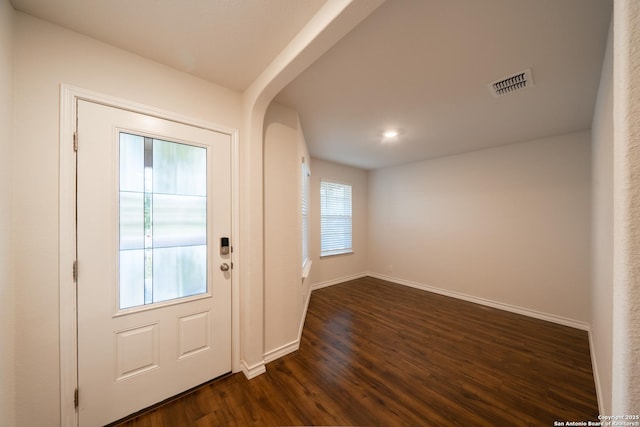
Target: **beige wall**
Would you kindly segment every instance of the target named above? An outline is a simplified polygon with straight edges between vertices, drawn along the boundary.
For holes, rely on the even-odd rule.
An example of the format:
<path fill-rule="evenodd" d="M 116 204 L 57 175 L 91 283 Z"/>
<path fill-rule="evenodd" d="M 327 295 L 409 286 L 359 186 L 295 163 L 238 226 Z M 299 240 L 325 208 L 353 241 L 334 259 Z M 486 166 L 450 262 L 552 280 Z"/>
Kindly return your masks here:
<path fill-rule="evenodd" d="M 370 172 L 369 185 L 369 270 L 374 273 L 561 318 L 582 323 L 589 321 L 590 133 L 583 132 L 511 145 Z"/>
<path fill-rule="evenodd" d="M 11 426 L 15 425 L 14 397 L 15 393 L 14 359 L 15 349 L 14 316 L 15 294 L 14 281 L 12 275 L 12 236 L 13 165 L 12 161 L 13 143 L 13 109 L 12 105 L 13 93 L 13 28 L 14 10 L 7 0 L 0 0 L 0 299 L 2 307 L 0 313 L 0 426 Z"/>
<path fill-rule="evenodd" d="M 300 328 L 304 320 L 304 311 L 309 292 L 309 281 L 302 282 L 301 225 L 301 169 L 302 157 L 309 164 L 309 156 L 297 112 L 288 108 L 272 103 L 267 111 L 264 126 L 264 173 L 265 269 L 264 311 L 265 317 L 265 353 L 267 360 L 280 349 L 285 351 L 297 349 Z"/>
<path fill-rule="evenodd" d="M 275 96 L 298 75 L 381 4 L 383 0 L 354 1 L 348 0 L 334 0 L 324 4 L 299 32 L 243 93 L 244 121 L 240 154 L 243 172 L 241 182 L 243 193 L 240 204 L 240 222 L 242 226 L 240 260 L 243 265 L 240 269 L 240 350 L 242 354 L 242 369 L 249 379 L 264 372 L 264 285 L 264 196 L 263 192 L 264 160 L 263 150 L 264 118 L 268 106 Z"/>
<path fill-rule="evenodd" d="M 640 3 L 636 0 L 619 0 L 614 2 L 613 56 L 614 152 L 613 203 L 614 207 L 613 254 L 614 277 L 613 285 L 612 399 L 611 412 L 615 415 L 640 413 L 640 327 L 640 173 L 640 87 Z"/>
<path fill-rule="evenodd" d="M 368 245 L 367 238 L 368 208 L 368 173 L 363 170 L 313 158 L 312 162 L 311 189 L 311 211 L 310 256 L 313 263 L 309 278 L 312 287 L 319 287 L 336 283 L 357 276 L 363 276 L 367 270 L 367 261 Z M 352 186 L 352 235 L 353 253 L 326 257 L 320 257 L 320 182 L 324 179 Z"/>
<path fill-rule="evenodd" d="M 373 271 L 581 321 L 589 321 L 588 271 L 589 243 L 589 134 L 581 133 L 525 143 L 369 173 L 370 181 L 367 172 L 313 159 L 311 256 L 314 262 L 308 283 L 321 285 Z M 0 207 L 0 298 L 4 305 L 0 315 L 0 425 L 51 425 L 59 415 L 58 278 L 58 170 L 59 84 L 66 83 L 239 129 L 242 118 L 240 95 L 122 51 L 19 13 L 15 14 L 7 0 L 0 0 Z M 625 380 L 634 374 L 631 351 L 638 335 L 630 305 L 638 301 L 637 276 L 619 278 L 625 285 L 618 294 L 617 319 L 624 328 L 616 329 L 616 343 L 627 343 L 607 362 L 611 349 L 607 335 L 609 316 L 598 305 L 608 296 L 606 281 L 610 252 L 594 249 L 593 315 L 595 348 L 605 407 L 608 363 L 616 364 L 618 409 L 629 412 L 630 402 L 638 402 L 638 383 Z M 354 184 L 354 255 L 319 259 L 319 185 L 320 177 Z M 594 120 L 594 147 L 604 150 L 594 154 L 594 218 L 592 225 L 597 242 L 607 243 L 607 149 L 606 142 L 608 105 L 601 94 Z M 625 9 L 618 8 L 616 21 L 638 21 L 638 6 L 624 0 Z M 274 327 L 269 346 L 275 348 L 292 334 L 292 327 Z M 15 277 L 11 277 L 11 217 L 21 219 L 13 224 Z M 17 419 L 14 423 L 14 348 L 16 353 Z M 402 176 L 420 179 L 390 192 L 392 182 L 404 182 Z M 638 256 L 636 247 L 622 264 L 628 272 Z M 419 214 L 398 209 L 395 201 L 407 201 Z M 620 188 L 640 188 L 628 175 Z M 637 33 L 625 34 L 631 46 L 638 46 Z M 269 307 L 293 305 L 289 296 Z M 634 115 L 617 110 L 629 124 Z M 416 243 L 419 236 L 429 236 L 424 247 Z M 636 100 L 626 86 L 618 91 Z M 368 255 L 367 231 L 374 249 Z M 14 296 L 17 337 L 14 345 Z M 412 268 L 410 258 L 417 258 L 419 269 Z M 417 246 L 420 253 L 411 255 L 408 249 Z M 630 53 L 620 48 L 618 58 Z M 630 73 L 637 81 L 638 67 Z M 623 238 L 623 245 L 638 240 Z"/>
<path fill-rule="evenodd" d="M 21 196 L 15 199 L 14 216 L 21 219 L 15 225 L 16 317 L 17 337 L 16 342 L 17 410 L 17 426 L 53 425 L 59 418 L 60 405 L 59 398 L 58 243 L 59 107 L 60 83 L 70 84 L 233 128 L 241 127 L 241 99 L 239 94 L 203 81 L 18 12 L 15 24 L 15 137 L 14 154 L 15 192 Z"/>
<path fill-rule="evenodd" d="M 591 325 L 593 364 L 602 414 L 611 414 L 611 394 L 613 311 L 612 299 L 613 283 L 613 55 L 613 40 L 611 27 L 609 34 L 606 52 L 603 65 L 598 95 L 593 119 L 591 148 L 592 152 L 592 207 L 591 282 Z"/>

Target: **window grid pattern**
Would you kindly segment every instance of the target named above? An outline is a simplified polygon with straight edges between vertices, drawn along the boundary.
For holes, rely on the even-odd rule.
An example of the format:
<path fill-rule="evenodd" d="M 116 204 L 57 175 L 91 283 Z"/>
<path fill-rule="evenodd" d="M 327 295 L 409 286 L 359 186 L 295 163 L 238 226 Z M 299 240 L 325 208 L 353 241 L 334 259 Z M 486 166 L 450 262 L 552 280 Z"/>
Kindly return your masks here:
<path fill-rule="evenodd" d="M 207 180 L 206 148 L 198 147 L 129 134 L 120 133 L 119 221 L 120 225 L 119 263 L 119 308 L 124 309 L 206 293 L 207 289 Z"/>

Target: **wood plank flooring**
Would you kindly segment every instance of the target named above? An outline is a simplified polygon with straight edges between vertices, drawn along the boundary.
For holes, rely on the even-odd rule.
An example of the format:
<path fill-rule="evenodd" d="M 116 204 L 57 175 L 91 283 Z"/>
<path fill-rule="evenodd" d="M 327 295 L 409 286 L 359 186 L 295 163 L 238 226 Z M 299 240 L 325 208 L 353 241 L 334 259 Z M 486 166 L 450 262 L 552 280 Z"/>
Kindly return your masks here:
<path fill-rule="evenodd" d="M 598 410 L 586 332 L 398 285 L 368 277 L 313 291 L 299 351 L 268 364 L 266 373 L 250 381 L 239 373 L 208 384 L 187 395 L 120 425 L 142 427 L 171 426 L 290 426 L 298 425 L 363 426 L 553 426 L 555 421 L 580 421 L 597 420 Z"/>

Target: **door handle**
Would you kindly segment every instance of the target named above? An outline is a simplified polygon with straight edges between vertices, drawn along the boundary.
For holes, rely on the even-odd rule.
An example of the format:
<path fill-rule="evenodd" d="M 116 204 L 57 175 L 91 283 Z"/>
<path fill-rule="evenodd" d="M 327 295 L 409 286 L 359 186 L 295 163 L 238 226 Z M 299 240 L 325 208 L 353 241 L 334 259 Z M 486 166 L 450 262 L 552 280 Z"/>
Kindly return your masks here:
<path fill-rule="evenodd" d="M 229 271 L 230 267 L 228 263 L 222 263 L 220 266 L 220 270 L 224 272 Z"/>

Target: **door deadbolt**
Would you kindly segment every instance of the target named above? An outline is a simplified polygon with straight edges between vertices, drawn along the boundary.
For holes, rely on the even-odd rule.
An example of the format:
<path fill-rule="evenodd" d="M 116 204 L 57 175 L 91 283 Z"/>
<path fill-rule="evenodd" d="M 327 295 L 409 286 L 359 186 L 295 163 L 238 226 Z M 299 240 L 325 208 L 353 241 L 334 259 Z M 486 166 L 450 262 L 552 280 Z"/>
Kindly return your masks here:
<path fill-rule="evenodd" d="M 229 238 L 227 237 L 222 237 L 220 240 L 220 254 L 223 255 L 228 255 L 230 252 L 230 245 Z"/>

